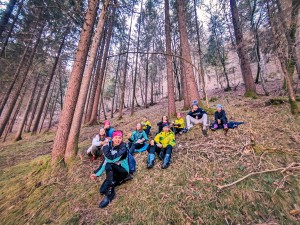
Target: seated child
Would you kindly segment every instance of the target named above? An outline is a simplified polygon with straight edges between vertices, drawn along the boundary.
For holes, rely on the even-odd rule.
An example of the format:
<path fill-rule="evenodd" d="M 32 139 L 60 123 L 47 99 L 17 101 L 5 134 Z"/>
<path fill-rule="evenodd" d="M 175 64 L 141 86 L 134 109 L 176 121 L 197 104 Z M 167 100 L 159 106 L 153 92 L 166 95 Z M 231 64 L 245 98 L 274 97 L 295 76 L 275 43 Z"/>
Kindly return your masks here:
<path fill-rule="evenodd" d="M 169 121 L 167 116 L 163 116 L 161 121 L 158 123 L 157 124 L 158 128 L 158 132 L 159 134 L 162 130 L 163 126 L 167 124 L 168 125 L 170 125 Z"/>
<path fill-rule="evenodd" d="M 128 145 L 130 149 L 129 150 L 132 155 L 135 151 L 135 149 L 139 149 L 143 147 L 145 145 L 145 141 L 148 141 L 148 137 L 145 132 L 142 128 L 141 122 L 136 125 L 136 130 L 128 134 L 128 138 L 129 142 Z"/>
<path fill-rule="evenodd" d="M 104 128 L 106 133 L 106 137 L 108 137 L 109 141 L 112 137 L 112 135 L 114 131 L 113 127 L 111 127 L 111 124 L 109 120 L 105 120 L 104 123 Z"/>
<path fill-rule="evenodd" d="M 214 116 L 215 120 L 214 125 L 212 130 L 215 130 L 219 128 L 219 126 L 221 126 L 225 129 L 223 130 L 228 130 L 228 127 L 226 113 L 223 109 L 222 105 L 220 104 L 219 104 L 216 106 L 217 110 L 214 114 Z"/>
<path fill-rule="evenodd" d="M 94 137 L 92 141 L 92 145 L 88 148 L 87 153 L 88 155 L 92 157 L 93 160 L 97 158 L 103 154 L 102 147 L 107 144 L 109 140 L 108 139 L 106 136 L 105 130 L 104 128 L 100 128 L 99 133 Z"/>
<path fill-rule="evenodd" d="M 177 115 L 177 119 L 173 122 L 171 123 L 172 129 L 171 127 L 172 131 L 176 134 L 175 135 L 179 133 L 181 134 L 184 128 L 185 124 L 184 119 L 182 117 L 182 113 L 179 113 L 178 111 Z"/>
<path fill-rule="evenodd" d="M 176 145 L 174 133 L 171 131 L 168 124 L 164 124 L 163 127 L 163 131 L 156 135 L 154 140 L 150 141 L 150 146 L 147 163 L 147 168 L 153 168 L 155 159 L 155 153 L 159 154 L 158 155 L 160 160 L 163 160 L 162 166 L 162 169 L 167 169 L 170 164 L 171 156 L 173 147 Z"/>
<path fill-rule="evenodd" d="M 99 167 L 90 177 L 95 180 L 105 171 L 106 175 L 106 178 L 102 184 L 99 190 L 101 194 L 105 194 L 103 200 L 100 202 L 99 207 L 102 208 L 106 207 L 113 200 L 115 196 L 115 186 L 120 184 L 132 178 L 132 177 L 129 173 L 128 153 L 128 149 L 123 141 L 123 135 L 122 131 L 114 131 L 112 135 L 112 141 L 108 143 L 108 144 L 104 146 L 103 151 L 105 159 Z"/>
<path fill-rule="evenodd" d="M 141 122 L 142 127 L 146 134 L 147 135 L 149 135 L 151 127 L 152 126 L 150 122 L 146 116 L 142 119 L 144 120 Z"/>

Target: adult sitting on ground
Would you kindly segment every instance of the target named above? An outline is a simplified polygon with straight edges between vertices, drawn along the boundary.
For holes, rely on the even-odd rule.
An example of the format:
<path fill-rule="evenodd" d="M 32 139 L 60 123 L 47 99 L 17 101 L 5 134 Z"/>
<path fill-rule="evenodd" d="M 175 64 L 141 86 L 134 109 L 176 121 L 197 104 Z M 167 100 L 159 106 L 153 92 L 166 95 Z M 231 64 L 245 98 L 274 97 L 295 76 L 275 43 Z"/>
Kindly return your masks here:
<path fill-rule="evenodd" d="M 123 141 L 123 135 L 122 131 L 115 131 L 112 135 L 112 141 L 108 143 L 108 144 L 104 146 L 103 151 L 105 159 L 99 167 L 90 177 L 95 180 L 98 177 L 105 171 L 106 173 L 106 179 L 102 184 L 100 188 L 100 193 L 105 195 L 102 201 L 100 202 L 99 207 L 102 208 L 106 207 L 113 200 L 115 196 L 115 186 L 120 184 L 132 178 L 132 177 L 129 173 L 128 153 L 128 149 L 126 145 Z"/>
<path fill-rule="evenodd" d="M 155 154 L 156 152 L 159 157 L 159 159 L 164 161 L 163 162 L 161 168 L 165 169 L 169 167 L 172 153 L 172 151 L 175 145 L 176 145 L 174 133 L 171 131 L 168 124 L 163 125 L 163 131 L 156 135 L 154 139 L 150 142 L 150 146 L 147 163 L 147 167 L 148 169 L 153 168 L 155 160 Z"/>
<path fill-rule="evenodd" d="M 187 131 L 191 129 L 195 124 L 202 124 L 202 131 L 204 136 L 207 136 L 207 132 L 208 118 L 207 114 L 203 109 L 198 106 L 198 102 L 197 101 L 193 101 L 192 108 L 191 110 L 186 117 L 187 127 L 185 131 Z"/>
<path fill-rule="evenodd" d="M 145 142 L 148 141 L 148 137 L 142 127 L 141 123 L 138 123 L 136 126 L 136 130 L 128 134 L 128 138 L 129 142 L 128 145 L 130 149 L 129 150 L 131 154 L 135 153 L 135 150 L 138 149 L 139 149 L 145 146 Z"/>
<path fill-rule="evenodd" d="M 107 137 L 106 138 L 106 133 L 104 128 L 100 128 L 99 133 L 94 137 L 92 141 L 92 145 L 87 149 L 87 154 L 94 160 L 101 156 L 102 156 L 103 152 L 102 147 L 108 143 L 109 141 Z"/>

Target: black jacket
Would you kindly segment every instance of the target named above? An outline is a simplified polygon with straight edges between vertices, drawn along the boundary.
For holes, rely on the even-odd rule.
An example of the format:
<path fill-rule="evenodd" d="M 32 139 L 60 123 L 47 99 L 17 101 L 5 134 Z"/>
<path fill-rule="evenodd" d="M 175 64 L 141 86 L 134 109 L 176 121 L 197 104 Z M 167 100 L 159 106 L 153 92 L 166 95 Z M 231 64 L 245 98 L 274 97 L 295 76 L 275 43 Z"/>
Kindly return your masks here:
<path fill-rule="evenodd" d="M 194 118 L 196 118 L 197 115 L 198 119 L 201 119 L 204 114 L 208 114 L 201 108 L 198 108 L 197 110 L 193 112 L 191 111 L 187 114 Z"/>
<path fill-rule="evenodd" d="M 226 120 L 227 122 L 227 119 L 226 114 L 224 110 L 219 111 L 221 112 L 216 111 L 214 115 L 215 119 L 216 122 L 218 119 L 222 120 Z"/>

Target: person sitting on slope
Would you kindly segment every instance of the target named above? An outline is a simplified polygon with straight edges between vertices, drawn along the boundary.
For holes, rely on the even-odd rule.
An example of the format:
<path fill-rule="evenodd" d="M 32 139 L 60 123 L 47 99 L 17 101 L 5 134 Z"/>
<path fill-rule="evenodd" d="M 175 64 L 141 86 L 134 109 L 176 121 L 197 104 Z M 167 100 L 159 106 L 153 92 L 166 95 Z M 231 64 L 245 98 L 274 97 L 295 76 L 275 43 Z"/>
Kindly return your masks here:
<path fill-rule="evenodd" d="M 109 120 L 105 120 L 104 123 L 104 127 L 106 134 L 106 138 L 107 136 L 109 140 L 110 139 L 112 138 L 113 131 L 114 133 L 114 128 L 112 127 L 110 122 Z"/>
<path fill-rule="evenodd" d="M 168 117 L 169 116 L 163 116 L 161 121 L 158 123 L 157 122 L 158 129 L 158 133 L 160 133 L 161 132 L 164 125 L 170 125 L 170 123 Z"/>
<path fill-rule="evenodd" d="M 92 141 L 92 145 L 88 148 L 87 153 L 88 155 L 92 157 L 93 161 L 94 160 L 99 157 L 102 156 L 103 152 L 102 147 L 107 144 L 109 140 L 108 139 L 106 136 L 106 133 L 104 128 L 100 128 L 99 133 L 94 137 Z"/>
<path fill-rule="evenodd" d="M 110 202 L 114 199 L 115 195 L 115 186 L 120 184 L 128 180 L 133 179 L 129 172 L 128 149 L 126 145 L 123 141 L 123 132 L 118 130 L 113 132 L 112 137 L 112 141 L 103 147 L 103 151 L 105 159 L 99 167 L 90 177 L 95 180 L 104 172 L 106 173 L 106 178 L 102 184 L 100 188 L 100 194 L 104 194 L 104 198 L 102 200 L 99 205 L 100 208 L 104 208 L 109 205 Z"/>
<path fill-rule="evenodd" d="M 183 118 L 182 117 L 182 113 L 178 112 L 177 115 L 177 119 L 173 122 L 171 124 L 171 128 L 172 126 L 171 130 L 175 133 L 175 135 L 179 133 L 182 134 L 183 128 L 184 130 L 185 123 Z"/>
<path fill-rule="evenodd" d="M 228 126 L 227 122 L 228 123 L 225 110 L 223 110 L 223 108 L 221 104 L 219 104 L 216 106 L 217 110 L 214 114 L 214 118 L 215 120 L 212 130 L 216 130 L 220 127 L 219 126 L 223 127 L 226 132 L 228 130 Z"/>
<path fill-rule="evenodd" d="M 141 122 L 144 132 L 145 130 L 146 135 L 149 135 L 151 127 L 152 126 L 150 122 L 146 116 L 144 118 L 143 116 L 143 121 Z"/>
<path fill-rule="evenodd" d="M 140 148 L 144 147 L 146 141 L 148 141 L 148 137 L 145 132 L 142 128 L 141 122 L 136 125 L 136 130 L 128 134 L 128 138 L 129 142 L 128 145 L 130 149 L 129 148 L 129 152 L 132 154 L 134 153 L 136 149 L 140 149 Z"/>
<path fill-rule="evenodd" d="M 193 101 L 192 108 L 191 110 L 186 117 L 187 126 L 186 131 L 190 130 L 193 126 L 195 124 L 201 124 L 203 125 L 202 130 L 204 136 L 207 136 L 207 132 L 208 118 L 207 114 L 203 109 L 198 106 L 198 102 L 197 101 Z"/>
<path fill-rule="evenodd" d="M 159 157 L 159 159 L 164 161 L 163 162 L 161 168 L 165 169 L 169 167 L 172 153 L 172 151 L 176 144 L 175 137 L 174 133 L 171 131 L 168 124 L 164 124 L 163 127 L 163 131 L 156 135 L 154 139 L 150 142 L 150 146 L 147 163 L 147 168 L 153 168 L 155 160 L 155 154 L 156 152 Z"/>

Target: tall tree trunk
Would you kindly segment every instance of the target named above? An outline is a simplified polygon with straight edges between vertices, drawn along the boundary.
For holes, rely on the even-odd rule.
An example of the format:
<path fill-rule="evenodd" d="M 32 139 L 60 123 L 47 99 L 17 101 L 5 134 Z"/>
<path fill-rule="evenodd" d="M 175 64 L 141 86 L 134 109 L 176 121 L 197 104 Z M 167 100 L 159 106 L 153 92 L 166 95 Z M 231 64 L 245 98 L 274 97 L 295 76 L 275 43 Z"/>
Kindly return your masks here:
<path fill-rule="evenodd" d="M 184 63 L 182 59 L 180 59 L 180 76 L 182 87 L 181 85 L 182 92 L 184 103 L 184 108 L 182 109 L 187 109 L 189 108 L 191 103 L 190 102 L 188 99 L 188 92 L 187 87 L 186 78 L 184 74 L 184 68 L 183 63 Z M 182 57 L 182 54 L 181 55 Z"/>
<path fill-rule="evenodd" d="M 2 35 L 3 31 L 4 31 L 6 26 L 8 22 L 10 17 L 11 17 L 12 12 L 17 1 L 18 0 L 10 0 L 6 8 L 6 9 L 3 14 L 0 21 L 0 38 Z"/>
<path fill-rule="evenodd" d="M 56 109 L 56 105 L 59 95 L 59 87 L 57 90 L 56 97 L 55 95 L 54 100 L 52 104 L 52 109 L 50 115 L 48 126 L 48 131 L 51 127 L 51 126 L 54 114 Z"/>
<path fill-rule="evenodd" d="M 41 123 L 40 127 L 39 132 L 40 133 L 43 127 L 45 119 L 46 119 L 48 112 L 48 110 L 50 106 L 51 100 L 55 89 L 56 77 L 53 83 L 52 88 L 52 89 L 47 102 L 44 108 L 44 112 L 43 116 L 42 116 L 40 121 Z"/>
<path fill-rule="evenodd" d="M 19 95 L 25 81 L 28 75 L 29 70 L 32 64 L 33 59 L 38 45 L 40 41 L 43 30 L 46 23 L 46 21 L 44 20 L 41 25 L 38 32 L 39 32 L 38 35 L 37 39 L 34 45 L 31 53 L 29 57 L 28 63 L 24 71 L 20 81 L 17 84 L 15 88 L 15 90 L 12 94 L 10 100 L 11 101 L 7 103 L 7 109 L 4 114 L 2 119 L 0 122 L 0 138 L 8 121 L 15 106 L 16 99 L 17 99 Z"/>
<path fill-rule="evenodd" d="M 24 51 L 22 56 L 15 73 L 14 72 L 14 77 L 10 85 L 6 91 L 6 93 L 1 103 L 0 110 L 0 117 L 8 100 L 14 86 L 16 82 L 21 70 L 24 65 L 24 62 L 27 57 L 27 54 L 29 50 L 30 44 L 31 46 L 31 40 L 27 45 Z M 31 38 L 32 41 L 33 37 L 33 35 Z"/>
<path fill-rule="evenodd" d="M 189 43 L 188 42 L 188 36 L 186 24 L 185 10 L 184 9 L 185 5 L 184 0 L 176 0 L 177 4 L 178 20 L 179 25 L 180 41 L 180 45 L 183 59 L 183 69 L 186 85 L 186 90 L 188 93 L 187 100 L 190 104 L 192 100 L 197 100 L 199 103 L 199 105 L 203 106 L 199 94 L 193 71 L 191 56 Z"/>
<path fill-rule="evenodd" d="M 250 97 L 257 96 L 256 89 L 254 82 L 250 65 L 250 61 L 248 56 L 247 51 L 246 45 L 243 37 L 242 28 L 239 17 L 238 10 L 236 2 L 236 0 L 230 0 L 230 5 L 232 16 L 232 20 L 235 33 L 236 42 L 237 48 L 237 52 L 240 59 L 240 65 L 242 73 L 243 78 L 245 83 L 246 93 L 245 91 L 245 96 Z"/>
<path fill-rule="evenodd" d="M 11 25 L 4 41 L 2 47 L 0 55 L 1 58 L 4 55 L 6 47 L 8 43 L 9 39 L 11 36 L 12 30 L 13 32 L 14 26 L 15 24 L 18 19 L 20 13 L 23 5 L 23 1 L 25 0 L 21 0 L 21 3 L 20 1 L 19 6 L 15 16 L 14 15 L 13 21 Z M 1 34 L 0 36 L 1 38 Z"/>
<path fill-rule="evenodd" d="M 300 110 L 296 100 L 294 91 L 292 85 L 291 79 L 288 72 L 286 62 L 287 60 L 283 52 L 283 47 L 281 41 L 276 33 L 274 24 L 273 20 L 273 16 L 270 8 L 269 1 L 270 0 L 267 0 L 267 4 L 269 20 L 271 27 L 273 38 L 274 41 L 275 39 L 276 47 L 277 45 L 276 50 L 281 66 L 286 82 L 287 89 L 289 97 L 289 100 L 291 108 L 291 112 L 292 114 L 296 114 L 300 112 Z"/>
<path fill-rule="evenodd" d="M 121 101 L 120 106 L 118 119 L 121 120 L 123 116 L 123 111 L 125 100 L 125 93 L 126 83 L 128 62 L 128 53 L 126 53 L 124 69 L 123 79 L 122 88 L 121 97 Z M 131 38 L 132 23 L 133 17 L 134 6 L 134 2 L 132 3 L 131 18 L 129 32 L 128 36 L 127 51 L 129 51 L 130 44 Z"/>
<path fill-rule="evenodd" d="M 100 74 L 98 75 L 99 79 L 97 85 L 97 87 L 93 103 L 92 113 L 90 119 L 88 123 L 90 125 L 97 124 L 98 104 L 99 106 L 101 92 L 102 92 L 103 81 L 105 76 L 105 73 L 107 65 L 107 58 L 110 46 L 111 38 L 112 38 L 114 15 L 115 17 L 115 10 L 113 13 L 113 17 L 109 25 L 108 32 L 106 39 L 106 43 L 105 47 L 102 61 L 101 65 Z"/>
<path fill-rule="evenodd" d="M 290 26 L 287 25 L 286 22 L 283 10 L 281 4 L 280 0 L 276 0 L 280 22 L 278 23 L 282 24 L 284 33 L 288 44 L 288 55 L 286 65 L 287 63 L 287 70 L 289 74 L 292 86 L 293 86 L 293 77 L 295 68 L 295 66 L 298 74 L 299 79 L 300 77 L 300 62 L 296 52 L 296 40 L 297 24 L 299 12 L 300 5 L 299 0 L 292 0 L 292 5 L 290 19 Z"/>
<path fill-rule="evenodd" d="M 116 88 L 118 81 L 119 67 L 120 67 L 121 55 L 119 55 L 117 66 L 116 75 L 115 73 L 115 78 L 114 89 L 112 102 L 111 109 L 111 118 L 113 118 L 114 111 L 114 107 L 116 94 Z M 121 47 L 120 50 L 121 52 Z"/>
<path fill-rule="evenodd" d="M 92 86 L 91 93 L 89 98 L 89 102 L 87 108 L 87 110 L 84 123 L 88 123 L 90 121 L 93 108 L 93 106 L 97 89 L 98 85 L 100 72 L 101 68 L 104 51 L 104 49 L 106 41 L 107 26 L 106 24 L 105 30 L 106 31 L 102 33 L 102 40 L 99 55 L 98 60 L 98 64 L 95 72 L 94 79 L 94 83 Z"/>
<path fill-rule="evenodd" d="M 171 26 L 170 22 L 169 5 L 169 0 L 165 0 L 165 26 L 166 46 L 166 58 L 167 76 L 168 96 L 168 114 L 170 118 L 176 114 L 175 98 L 174 87 L 174 83 L 172 65 L 172 58 L 171 53 L 172 55 L 171 48 Z"/>
<path fill-rule="evenodd" d="M 194 0 L 194 12 L 196 23 L 197 41 L 198 47 L 199 61 L 200 59 L 199 65 L 200 63 L 200 73 L 198 72 L 200 76 L 203 91 L 203 95 L 207 102 L 208 100 L 206 89 L 205 77 L 205 73 L 203 63 L 203 56 L 201 48 L 200 39 L 200 35 L 198 21 L 196 6 L 196 0 Z"/>
<path fill-rule="evenodd" d="M 37 107 L 38 109 L 39 102 L 43 89 L 44 84 L 42 81 L 42 84 L 39 89 L 37 96 L 33 104 L 32 111 L 28 122 L 27 129 L 27 130 L 25 131 L 30 132 L 31 125 L 34 119 L 35 114 Z"/>
<path fill-rule="evenodd" d="M 145 108 L 148 108 L 148 89 L 149 73 L 149 56 L 148 51 L 149 53 L 149 48 L 147 49 L 146 62 L 146 69 L 145 74 L 146 72 L 145 85 Z"/>
<path fill-rule="evenodd" d="M 65 153 L 65 163 L 69 163 L 76 157 L 78 149 L 78 142 L 80 131 L 84 110 L 86 100 L 90 82 L 93 70 L 95 60 L 100 43 L 100 40 L 104 25 L 107 13 L 110 0 L 105 0 L 103 5 L 94 36 L 92 41 L 91 48 L 88 59 L 88 63 L 84 73 L 82 82 L 79 95 L 74 114 L 73 119 L 71 123 L 71 128 L 70 130 Z M 113 26 L 112 22 L 110 26 L 111 27 Z"/>
<path fill-rule="evenodd" d="M 69 29 L 68 28 L 64 34 L 62 41 L 60 45 L 56 56 L 54 62 L 50 76 L 43 96 L 41 100 L 41 103 L 37 112 L 35 119 L 33 123 L 33 127 L 31 133 L 32 135 L 36 134 L 36 133 L 38 129 L 38 125 L 39 125 L 42 114 L 45 104 L 52 81 L 55 74 L 56 69 L 58 64 L 58 61 L 60 57 L 64 44 L 66 38 L 68 34 Z"/>
<path fill-rule="evenodd" d="M 25 111 L 23 115 L 23 119 L 22 117 L 21 122 L 19 125 L 19 127 L 15 137 L 15 141 L 18 141 L 22 139 L 22 134 L 25 123 L 25 122 L 27 119 L 28 115 L 30 111 L 30 109 L 34 99 L 34 97 L 38 83 L 40 75 L 39 72 L 36 78 L 34 86 L 30 96 L 27 103 Z"/>
<path fill-rule="evenodd" d="M 134 112 L 134 100 L 136 97 L 136 81 L 137 77 L 138 63 L 139 50 L 140 38 L 140 33 L 142 16 L 142 12 L 143 0 L 141 1 L 140 12 L 140 17 L 138 21 L 138 25 L 137 42 L 137 50 L 135 62 L 135 68 L 133 82 L 133 91 L 131 105 L 131 116 L 133 116 Z M 139 75 L 140 77 L 140 74 Z"/>
<path fill-rule="evenodd" d="M 96 17 L 99 0 L 89 0 L 85 19 L 81 33 L 77 51 L 75 57 L 73 66 L 68 85 L 68 88 L 66 92 L 64 105 L 60 116 L 60 120 L 56 134 L 52 151 L 52 166 L 56 165 L 60 162 L 62 162 L 65 152 L 65 150 L 70 129 L 80 89 L 84 68 L 86 61 L 90 42 L 93 31 L 94 22 Z"/>

